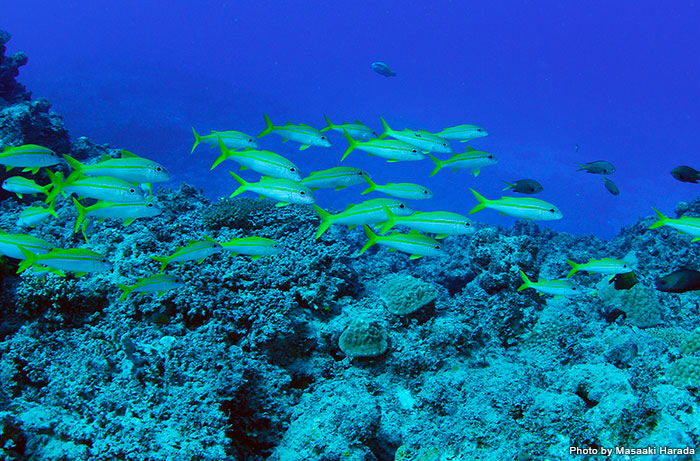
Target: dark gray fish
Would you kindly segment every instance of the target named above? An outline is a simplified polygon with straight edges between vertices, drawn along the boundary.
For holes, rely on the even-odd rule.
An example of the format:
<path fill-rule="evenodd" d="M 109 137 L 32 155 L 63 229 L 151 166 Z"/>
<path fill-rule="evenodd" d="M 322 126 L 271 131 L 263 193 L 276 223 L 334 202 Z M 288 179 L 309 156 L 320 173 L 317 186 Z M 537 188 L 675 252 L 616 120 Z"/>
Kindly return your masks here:
<path fill-rule="evenodd" d="M 670 173 L 673 177 L 679 181 L 684 182 L 693 183 L 697 183 L 700 178 L 700 172 L 689 166 L 684 165 L 673 168 Z"/>
<path fill-rule="evenodd" d="M 682 269 L 660 278 L 655 281 L 655 286 L 659 291 L 675 293 L 683 293 L 689 291 L 695 291 L 700 290 L 700 272 L 694 270 Z"/>
<path fill-rule="evenodd" d="M 620 191 L 616 184 L 612 181 L 606 177 L 604 175 L 603 180 L 603 181 L 607 190 L 613 195 L 617 195 L 616 196 L 620 194 Z"/>
<path fill-rule="evenodd" d="M 397 75 L 388 65 L 382 62 L 373 62 L 371 65 L 374 71 L 386 77 L 392 77 Z"/>
<path fill-rule="evenodd" d="M 616 171 L 614 166 L 609 162 L 601 160 L 583 164 L 577 164 L 581 167 L 577 171 L 585 170 L 589 173 L 596 174 L 605 174 L 605 175 L 614 173 Z"/>
<path fill-rule="evenodd" d="M 609 280 L 610 284 L 614 283 L 614 288 L 617 290 L 628 290 L 632 288 L 638 281 L 634 272 L 629 272 L 625 273 L 617 274 Z"/>
<path fill-rule="evenodd" d="M 526 194 L 535 194 L 542 191 L 543 189 L 542 185 L 538 182 L 534 180 L 530 179 L 522 179 L 516 181 L 512 183 L 504 181 L 508 186 L 502 190 L 512 190 L 515 192 Z"/>

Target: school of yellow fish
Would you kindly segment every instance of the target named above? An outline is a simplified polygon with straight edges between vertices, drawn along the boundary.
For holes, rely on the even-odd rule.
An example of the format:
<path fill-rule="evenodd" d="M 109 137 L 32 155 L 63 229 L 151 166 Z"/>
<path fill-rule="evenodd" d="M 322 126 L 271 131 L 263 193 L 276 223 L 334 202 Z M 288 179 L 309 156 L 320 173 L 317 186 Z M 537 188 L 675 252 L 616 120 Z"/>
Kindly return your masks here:
<path fill-rule="evenodd" d="M 259 149 L 258 140 L 272 133 L 299 145 L 299 150 L 333 145 L 327 133 L 335 130 L 348 146 L 339 161 L 358 150 L 391 162 L 423 160 L 427 154 L 434 164 L 430 177 L 445 169 L 455 170 L 468 169 L 476 176 L 481 169 L 497 163 L 495 155 L 467 146 L 456 154 L 451 143 L 474 140 L 488 135 L 482 127 L 468 124 L 449 127 L 437 133 L 420 130 L 395 130 L 382 118 L 383 133 L 379 135 L 361 122 L 334 124 L 325 116 L 327 126 L 320 130 L 305 124 L 276 125 L 265 115 L 265 129 L 254 137 L 238 131 L 212 131 L 203 137 L 193 129 L 195 140 L 191 153 L 202 143 L 216 149 L 219 154 L 212 164 L 211 170 L 227 160 L 235 161 L 242 170 L 251 170 L 261 175 L 258 182 L 246 181 L 233 171 L 229 172 L 238 185 L 231 197 L 248 191 L 277 201 L 277 206 L 292 204 L 313 205 L 321 221 L 316 239 L 334 224 L 363 227 L 367 240 L 359 254 L 376 244 L 408 254 L 410 259 L 447 254 L 438 239 L 473 232 L 475 223 L 465 216 L 449 211 L 423 212 L 412 210 L 403 200 L 431 199 L 434 193 L 421 185 L 410 183 L 375 184 L 368 173 L 358 168 L 340 166 L 302 176 L 298 167 L 283 155 Z M 45 195 L 45 206 L 25 207 L 16 224 L 22 227 L 36 226 L 55 215 L 54 202 L 61 196 L 72 199 L 78 215 L 74 232 L 82 232 L 88 245 L 88 230 L 93 220 L 120 219 L 128 226 L 133 220 L 157 216 L 162 211 L 150 198 L 151 183 L 167 182 L 171 176 L 163 165 L 123 150 L 120 158 L 105 156 L 94 164 L 83 164 L 67 155 L 63 157 L 73 171 L 66 177 L 49 169 L 60 162 L 58 155 L 48 148 L 32 144 L 5 148 L 0 155 L 0 165 L 35 174 L 44 167 L 51 183 L 43 186 L 24 176 L 13 176 L 3 181 L 2 188 L 18 195 Z M 109 270 L 111 266 L 107 257 L 86 248 L 55 248 L 44 240 L 25 234 L 13 234 L 0 231 L 0 255 L 21 260 L 18 272 L 30 271 L 39 276 L 72 272 L 78 275 Z M 167 256 L 152 256 L 160 265 L 160 273 L 140 279 L 133 285 L 120 285 L 122 301 L 131 293 L 160 293 L 184 285 L 176 276 L 163 273 L 169 264 L 203 260 L 209 256 L 224 251 L 258 258 L 278 254 L 283 250 L 275 240 L 259 237 L 235 238 L 228 242 L 220 242 L 203 235 L 203 240 L 190 242 Z M 567 280 L 579 270 L 614 276 L 632 273 L 634 268 L 622 260 L 605 258 L 582 264 L 569 261 L 572 267 L 567 279 L 531 281 L 521 272 L 523 284 L 518 291 L 528 288 L 556 296 L 576 295 L 585 292 Z M 468 215 L 488 208 L 513 217 L 531 220 L 557 220 L 563 217 L 556 205 L 531 197 L 507 197 L 488 199 L 471 189 L 477 203 Z M 381 192 L 386 196 L 350 205 L 342 212 L 332 214 L 315 205 L 314 193 L 321 189 L 340 189 L 361 184 L 368 186 L 362 193 Z M 669 218 L 655 210 L 659 219 L 650 228 L 668 226 L 700 241 L 700 218 Z M 522 180 L 505 187 L 523 193 L 535 193 L 542 188 L 535 180 Z M 408 228 L 409 233 L 389 232 L 396 225 Z M 93 206 L 83 206 L 80 199 L 98 200 Z M 433 154 L 450 156 L 443 160 Z M 599 173 L 610 174 L 610 168 Z"/>

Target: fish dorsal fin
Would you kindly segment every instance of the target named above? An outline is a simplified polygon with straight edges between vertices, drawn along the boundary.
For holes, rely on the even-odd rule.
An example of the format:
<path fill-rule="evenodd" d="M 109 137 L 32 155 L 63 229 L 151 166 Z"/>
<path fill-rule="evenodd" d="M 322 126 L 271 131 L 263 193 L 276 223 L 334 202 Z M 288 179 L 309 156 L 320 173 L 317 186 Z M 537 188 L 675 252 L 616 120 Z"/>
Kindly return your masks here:
<path fill-rule="evenodd" d="M 470 146 L 464 146 L 466 147 L 465 152 L 473 152 L 477 150 Z"/>
<path fill-rule="evenodd" d="M 357 119 L 355 119 L 354 123 L 360 125 L 365 125 L 362 122 Z"/>
<path fill-rule="evenodd" d="M 121 150 L 121 158 L 134 158 L 138 157 L 137 155 L 131 152 L 125 150 Z"/>
<path fill-rule="evenodd" d="M 417 230 L 410 230 L 407 235 L 414 235 L 412 236 L 418 235 L 422 236 L 423 234 Z"/>
<path fill-rule="evenodd" d="M 100 157 L 100 161 L 104 161 L 113 160 L 113 157 L 110 156 L 106 154 L 102 154 Z"/>
<path fill-rule="evenodd" d="M 310 125 L 302 123 L 299 124 L 300 127 L 312 128 L 314 128 L 310 126 Z"/>
<path fill-rule="evenodd" d="M 268 176 L 263 176 L 260 178 L 260 182 L 270 182 L 275 180 L 277 178 L 273 178 Z"/>

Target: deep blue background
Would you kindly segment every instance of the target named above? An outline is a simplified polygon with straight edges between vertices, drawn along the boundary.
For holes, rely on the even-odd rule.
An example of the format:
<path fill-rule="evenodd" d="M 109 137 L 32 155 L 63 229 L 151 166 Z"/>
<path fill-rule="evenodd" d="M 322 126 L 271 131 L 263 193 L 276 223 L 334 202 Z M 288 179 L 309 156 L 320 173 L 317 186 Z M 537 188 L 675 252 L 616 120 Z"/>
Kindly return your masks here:
<path fill-rule="evenodd" d="M 694 2 L 524 1 L 478 2 L 444 1 L 385 2 L 255 1 L 71 1 L 3 0 L 1 27 L 14 34 L 8 51 L 25 51 L 31 59 L 19 76 L 36 97 L 48 97 L 74 137 L 83 136 L 159 160 L 175 173 L 175 180 L 193 183 L 212 197 L 230 193 L 235 187 L 224 166 L 208 172 L 216 153 L 203 146 L 190 155 L 192 125 L 200 131 L 236 129 L 255 135 L 264 127 L 262 112 L 267 112 L 274 122 L 294 121 L 322 127 L 324 112 L 337 122 L 358 118 L 378 131 L 380 114 L 395 128 L 435 129 L 471 122 L 485 127 L 491 135 L 471 144 L 494 153 L 501 161 L 474 178 L 467 172 L 442 172 L 428 180 L 432 162 L 389 164 L 358 151 L 343 163 L 368 169 L 377 182 L 418 182 L 434 190 L 434 200 L 411 203 L 415 209 L 443 209 L 466 214 L 476 202 L 467 189 L 472 187 L 491 199 L 501 195 L 502 181 L 532 176 L 545 186 L 539 197 L 558 205 L 565 219 L 549 224 L 557 230 L 610 237 L 656 207 L 670 213 L 677 202 L 697 197 L 700 185 L 677 183 L 668 172 L 675 166 L 686 163 L 700 170 L 700 63 L 699 9 Z M 337 165 L 346 143 L 334 133 L 332 149 L 312 148 L 300 153 L 292 143 L 281 144 L 276 134 L 263 138 L 260 146 L 289 157 L 306 172 Z M 618 169 L 612 177 L 623 193 L 615 198 L 605 190 L 600 177 L 577 172 L 575 162 L 609 159 Z M 344 192 L 318 191 L 318 205 L 339 208 L 361 200 L 358 187 Z M 399 75 L 387 79 L 371 71 L 370 62 L 385 60 Z M 484 222 L 506 224 L 514 221 L 487 210 L 472 216 Z"/>

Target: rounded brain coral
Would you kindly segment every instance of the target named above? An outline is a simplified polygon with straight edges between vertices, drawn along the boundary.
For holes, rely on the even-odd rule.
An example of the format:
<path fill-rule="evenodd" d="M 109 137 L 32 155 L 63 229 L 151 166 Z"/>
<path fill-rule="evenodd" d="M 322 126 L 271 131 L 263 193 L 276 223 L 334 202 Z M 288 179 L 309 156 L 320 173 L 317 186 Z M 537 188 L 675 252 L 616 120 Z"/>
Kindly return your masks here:
<path fill-rule="evenodd" d="M 388 349 L 388 335 L 386 329 L 377 322 L 370 322 L 363 320 L 354 320 L 339 337 L 339 347 L 348 357 L 374 357 L 382 354 Z"/>
<path fill-rule="evenodd" d="M 429 283 L 414 277 L 406 275 L 397 275 L 384 283 L 380 290 L 380 294 L 386 305 L 388 311 L 397 315 L 407 315 L 414 312 L 433 301 L 437 296 L 437 291 Z"/>

